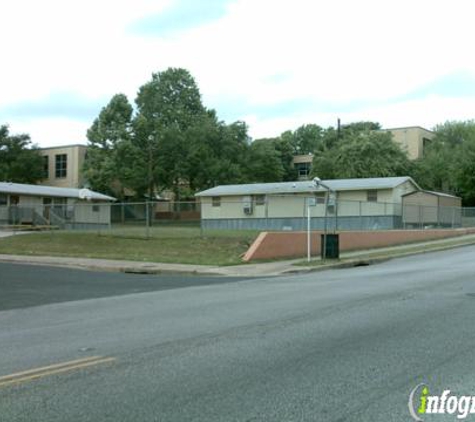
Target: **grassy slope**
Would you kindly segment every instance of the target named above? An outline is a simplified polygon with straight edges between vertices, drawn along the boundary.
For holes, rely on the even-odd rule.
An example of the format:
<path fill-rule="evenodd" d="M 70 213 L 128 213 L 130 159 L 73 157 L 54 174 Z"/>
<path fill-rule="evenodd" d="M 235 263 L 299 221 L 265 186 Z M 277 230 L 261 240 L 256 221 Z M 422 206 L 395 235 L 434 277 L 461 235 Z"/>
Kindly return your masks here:
<path fill-rule="evenodd" d="M 0 254 L 11 254 L 82 257 L 175 263 L 212 265 L 227 265 L 241 263 L 240 257 L 247 249 L 257 235 L 257 232 L 209 232 L 201 238 L 199 229 L 193 228 L 176 228 L 168 227 L 150 231 L 151 238 L 136 237 L 135 233 L 107 231 L 100 234 L 93 232 L 57 232 L 22 234 L 0 239 Z"/>

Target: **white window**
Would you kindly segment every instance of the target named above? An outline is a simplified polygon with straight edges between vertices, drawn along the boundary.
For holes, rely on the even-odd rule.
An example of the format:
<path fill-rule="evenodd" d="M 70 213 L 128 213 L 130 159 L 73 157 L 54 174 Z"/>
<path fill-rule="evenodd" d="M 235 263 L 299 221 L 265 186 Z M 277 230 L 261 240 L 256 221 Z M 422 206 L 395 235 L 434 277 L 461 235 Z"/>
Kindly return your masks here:
<path fill-rule="evenodd" d="M 323 204 L 325 203 L 325 199 L 326 193 L 322 192 L 318 192 L 320 193 L 315 193 L 316 204 Z"/>
<path fill-rule="evenodd" d="M 378 200 L 378 191 L 376 190 L 368 190 L 367 193 L 367 201 L 370 202 L 377 202 Z"/>
<path fill-rule="evenodd" d="M 55 177 L 58 178 L 65 178 L 67 175 L 67 155 L 65 154 L 59 154 L 55 156 Z"/>

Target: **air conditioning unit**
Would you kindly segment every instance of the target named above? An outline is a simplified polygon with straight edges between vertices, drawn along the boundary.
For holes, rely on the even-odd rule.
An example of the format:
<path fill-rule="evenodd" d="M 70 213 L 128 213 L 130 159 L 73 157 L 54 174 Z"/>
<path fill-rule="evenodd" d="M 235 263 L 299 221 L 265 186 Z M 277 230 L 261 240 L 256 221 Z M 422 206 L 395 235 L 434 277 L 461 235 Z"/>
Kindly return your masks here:
<path fill-rule="evenodd" d="M 253 204 L 252 197 L 250 196 L 244 196 L 242 202 L 243 206 L 243 210 L 244 214 L 248 215 L 252 215 L 253 213 Z"/>

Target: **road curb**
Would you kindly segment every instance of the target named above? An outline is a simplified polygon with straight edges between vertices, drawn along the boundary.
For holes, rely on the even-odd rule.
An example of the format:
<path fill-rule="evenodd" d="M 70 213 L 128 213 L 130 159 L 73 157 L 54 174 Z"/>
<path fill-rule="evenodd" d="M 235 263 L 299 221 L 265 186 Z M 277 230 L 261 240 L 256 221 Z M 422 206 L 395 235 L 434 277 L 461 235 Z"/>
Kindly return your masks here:
<path fill-rule="evenodd" d="M 453 245 L 442 245 L 425 250 L 409 251 L 399 253 L 395 252 L 389 254 L 381 257 L 367 258 L 363 256 L 359 258 L 349 259 L 342 262 L 336 262 L 320 265 L 322 266 L 310 267 L 301 266 L 303 267 L 300 269 L 292 269 L 284 272 L 287 274 L 309 273 L 333 269 L 339 269 L 352 268 L 362 266 L 374 265 L 392 260 L 393 259 L 402 258 L 408 256 L 442 251 L 461 247 L 470 246 L 475 244 L 475 240 L 472 241 Z"/>
<path fill-rule="evenodd" d="M 182 264 L 184 268 L 163 268 L 173 264 L 157 263 L 140 263 L 143 265 L 135 265 L 131 262 L 127 265 L 120 265 L 120 262 L 107 263 L 105 259 L 100 262 L 87 262 L 87 257 L 84 262 L 72 261 L 68 262 L 66 257 L 39 257 L 16 255 L 0 255 L 0 262 L 67 268 L 71 268 L 83 270 L 112 272 L 142 275 L 158 275 L 162 274 L 175 275 L 222 277 L 252 277 L 256 276 L 264 277 L 301 274 L 336 269 L 354 268 L 360 266 L 375 265 L 389 260 L 413 255 L 446 250 L 473 245 L 475 244 L 475 239 L 456 244 L 444 245 L 435 245 L 426 249 L 400 252 L 396 250 L 388 251 L 384 255 L 372 257 L 370 256 L 378 254 L 378 250 L 362 252 L 360 256 L 345 258 L 341 261 L 328 263 L 317 266 L 299 266 L 289 263 L 287 267 L 279 268 L 269 268 L 267 272 L 263 266 L 253 274 L 239 274 L 239 266 L 229 272 L 229 267 L 205 266 L 201 269 L 191 265 L 189 270 L 185 267 L 189 264 Z M 243 269 L 253 265 L 260 266 L 267 265 L 264 263 L 243 265 Z"/>
<path fill-rule="evenodd" d="M 35 265 L 60 268 L 69 268 L 87 271 L 108 272 L 150 275 L 166 274 L 187 275 L 222 276 L 220 273 L 207 271 L 206 270 L 200 271 L 196 269 L 189 270 L 183 269 L 149 268 L 142 268 L 139 266 L 118 266 L 105 264 L 101 265 L 94 263 L 63 262 L 57 261 L 44 261 L 40 259 L 35 259 L 30 256 L 26 256 L 14 255 L 10 257 L 3 255 L 0 258 L 0 262 L 25 265 Z M 35 258 L 47 258 L 39 256 Z M 55 257 L 46 257 L 50 259 Z"/>

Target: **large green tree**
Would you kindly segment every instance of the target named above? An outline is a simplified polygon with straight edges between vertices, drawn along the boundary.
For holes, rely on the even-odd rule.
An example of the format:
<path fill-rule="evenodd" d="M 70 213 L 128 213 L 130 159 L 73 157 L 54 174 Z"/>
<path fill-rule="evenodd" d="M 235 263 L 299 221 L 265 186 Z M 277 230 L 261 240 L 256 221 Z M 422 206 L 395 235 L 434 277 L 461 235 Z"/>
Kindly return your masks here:
<path fill-rule="evenodd" d="M 39 181 L 44 177 L 43 158 L 40 154 L 36 146 L 32 144 L 29 135 L 25 134 L 11 135 L 7 124 L 0 126 L 0 181 L 6 181 L 20 183 L 35 183 Z"/>
<path fill-rule="evenodd" d="M 454 157 L 457 164 L 452 166 L 453 172 L 453 185 L 455 188 L 455 193 L 459 194 L 463 199 L 466 206 L 475 206 L 475 136 L 467 138 L 457 150 Z"/>
<path fill-rule="evenodd" d="M 281 139 L 286 141 L 292 145 L 294 155 L 303 155 L 311 153 L 320 148 L 324 131 L 320 126 L 313 124 L 307 124 L 301 126 L 294 131 L 287 131 L 281 134 Z"/>
<path fill-rule="evenodd" d="M 327 179 L 344 178 L 384 177 L 409 175 L 412 166 L 406 155 L 392 139 L 392 135 L 386 132 L 364 131 L 353 131 L 346 134 L 342 140 L 335 147 L 327 149 L 315 155 L 312 168 L 312 175 Z"/>
<path fill-rule="evenodd" d="M 446 144 L 436 139 L 424 148 L 424 155 L 421 159 L 417 160 L 414 164 L 412 176 L 422 188 L 429 190 L 450 192 L 456 190 L 455 171 L 457 167 L 456 158 L 458 147 L 450 144 Z"/>
<path fill-rule="evenodd" d="M 250 181 L 264 183 L 277 182 L 282 181 L 285 171 L 282 162 L 280 152 L 275 147 L 275 143 L 264 140 L 259 141 L 254 141 L 251 145 L 249 151 L 248 173 Z"/>
<path fill-rule="evenodd" d="M 153 74 L 151 80 L 140 87 L 136 100 L 135 112 L 125 96 L 121 94 L 114 96 L 110 102 L 101 112 L 88 132 L 90 150 L 85 167 L 85 172 L 92 187 L 120 195 L 124 188 L 131 188 L 140 199 L 145 195 L 153 197 L 157 190 L 172 189 L 177 199 L 191 196 L 198 190 L 221 184 L 246 182 L 249 178 L 248 168 L 250 139 L 247 133 L 247 125 L 240 121 L 229 124 L 219 121 L 215 111 L 206 109 L 203 105 L 197 83 L 186 69 L 170 68 L 164 71 Z"/>
<path fill-rule="evenodd" d="M 88 144 L 88 149 L 84 167 L 84 175 L 91 187 L 96 190 L 109 193 L 122 199 L 124 193 L 124 189 L 127 184 L 130 155 L 121 154 L 131 140 L 132 134 L 132 120 L 133 108 L 124 94 L 116 94 L 101 111 L 87 132 Z"/>
<path fill-rule="evenodd" d="M 186 183 L 184 179 L 184 170 L 187 166 L 187 159 L 192 142 L 191 135 L 196 127 L 207 117 L 207 112 L 201 101 L 201 96 L 197 85 L 193 77 L 187 70 L 178 68 L 170 68 L 162 72 L 154 73 L 151 80 L 140 88 L 136 99 L 137 111 L 134 124 L 135 128 L 135 134 L 133 142 L 137 149 L 137 154 L 142 155 L 142 161 L 145 165 L 149 195 L 155 187 L 173 189 L 177 198 L 180 198 L 180 186 Z"/>
<path fill-rule="evenodd" d="M 263 182 L 259 179 L 265 179 L 271 182 L 288 181 L 293 181 L 297 179 L 297 172 L 293 164 L 294 153 L 295 149 L 291 142 L 292 137 L 287 135 L 292 132 L 284 132 L 281 136 L 274 138 L 263 138 L 254 140 L 251 145 L 250 150 L 251 159 L 253 160 L 252 166 L 248 168 L 248 178 L 252 181 Z M 263 172 L 267 173 L 265 178 L 255 178 L 255 174 L 262 174 Z M 260 166 L 263 167 L 268 166 L 272 170 L 268 171 L 266 169 L 253 171 Z M 269 156 L 273 158 L 268 159 L 265 154 L 261 154 L 267 149 L 269 152 Z M 258 146 L 261 144 L 266 144 L 266 146 Z M 277 157 L 279 163 L 275 162 Z M 270 177 L 271 173 L 275 176 Z"/>
<path fill-rule="evenodd" d="M 246 123 L 238 121 L 228 125 L 223 122 L 216 121 L 215 112 L 209 112 L 209 117 L 189 131 L 189 143 L 184 168 L 184 177 L 188 182 L 190 189 L 194 191 L 222 184 L 231 184 L 247 182 L 248 178 L 247 165 L 249 161 L 248 153 L 250 140 L 247 133 L 248 129 Z"/>
<path fill-rule="evenodd" d="M 475 121 L 470 120 L 466 121 L 449 121 L 434 127 L 435 137 L 424 150 L 424 156 L 415 163 L 414 176 L 421 186 L 426 189 L 442 191 L 460 195 L 463 199 L 465 205 L 475 205 L 475 133 Z"/>

